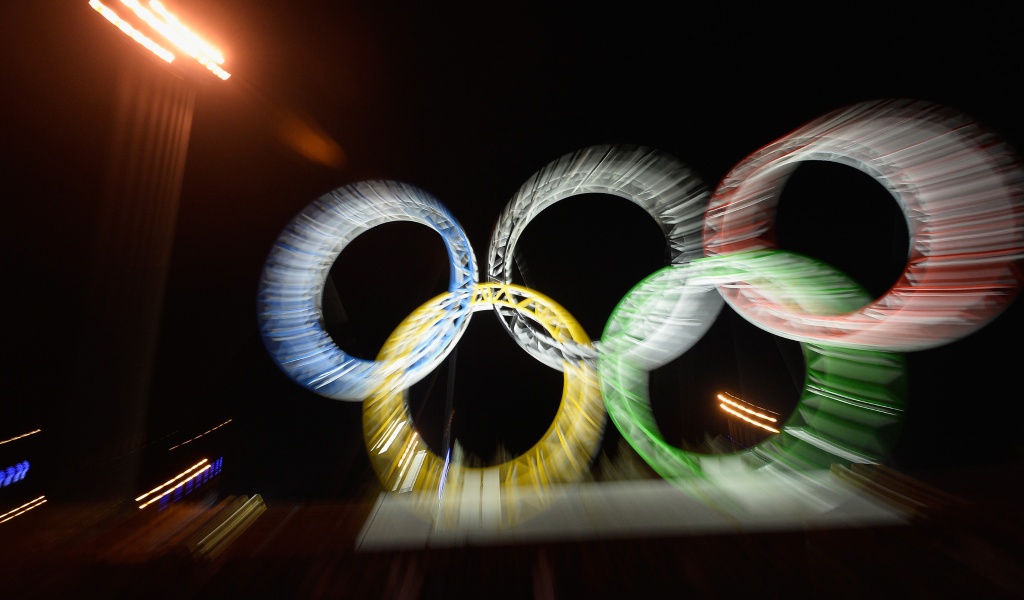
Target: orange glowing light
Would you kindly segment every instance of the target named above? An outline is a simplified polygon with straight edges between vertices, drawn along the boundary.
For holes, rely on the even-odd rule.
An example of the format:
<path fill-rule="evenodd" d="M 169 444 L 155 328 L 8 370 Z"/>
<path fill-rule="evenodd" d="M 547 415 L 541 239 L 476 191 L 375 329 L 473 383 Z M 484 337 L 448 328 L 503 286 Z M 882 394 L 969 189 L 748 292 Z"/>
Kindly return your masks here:
<path fill-rule="evenodd" d="M 186 27 L 157 0 L 150 0 L 150 5 L 160 16 L 167 25 L 174 30 L 174 35 L 165 35 L 170 39 L 180 39 L 182 44 L 178 46 L 198 60 L 200 56 L 205 56 L 219 64 L 224 64 L 224 59 L 221 53 L 196 35 Z"/>
<path fill-rule="evenodd" d="M 719 404 L 720 408 L 733 415 L 751 424 L 775 433 L 780 433 L 780 431 L 776 429 L 749 418 L 738 412 L 728 407 L 724 404 Z"/>
<path fill-rule="evenodd" d="M 0 523 L 8 521 L 18 516 L 43 504 L 47 501 L 44 495 L 0 515 Z"/>
<path fill-rule="evenodd" d="M 175 58 L 173 54 L 133 27 L 121 18 L 111 9 L 97 0 L 90 0 L 89 4 L 93 8 L 127 35 L 162 59 L 169 63 L 173 62 Z"/>
<path fill-rule="evenodd" d="M 150 0 L 148 9 L 137 0 L 121 0 L 122 4 L 129 8 L 140 20 L 222 80 L 228 79 L 231 75 L 220 66 L 224 61 L 222 54 L 200 38 L 185 26 L 157 0 Z M 158 44 L 120 17 L 111 9 L 97 0 L 90 0 L 89 4 L 96 10 L 130 37 L 170 64 L 175 58 L 171 52 Z"/>
<path fill-rule="evenodd" d="M 142 509 L 151 504 L 172 493 L 179 488 L 185 485 L 190 481 L 194 479 L 209 469 L 211 469 L 213 465 L 208 464 L 204 466 L 197 472 L 191 476 L 181 481 L 173 487 L 168 489 L 161 494 L 138 506 L 138 508 Z"/>
<path fill-rule="evenodd" d="M 135 501 L 140 501 L 172 484 L 208 462 L 208 459 L 202 459 L 202 460 L 166 482 L 136 498 Z M 208 468 L 211 465 L 207 465 Z"/>
<path fill-rule="evenodd" d="M 215 427 L 192 438 L 174 446 L 167 449 L 170 451 L 185 445 L 210 433 L 232 422 L 232 419 L 228 419 L 228 420 Z"/>
<path fill-rule="evenodd" d="M 727 398 L 720 394 L 717 394 L 718 399 L 738 409 L 762 419 L 772 422 L 777 422 L 776 418 L 755 411 L 747 408 Z"/>
<path fill-rule="evenodd" d="M 0 445 L 15 441 L 16 440 L 24 438 L 37 433 L 41 432 L 41 429 L 37 429 L 21 435 L 10 438 L 6 440 L 0 441 Z"/>

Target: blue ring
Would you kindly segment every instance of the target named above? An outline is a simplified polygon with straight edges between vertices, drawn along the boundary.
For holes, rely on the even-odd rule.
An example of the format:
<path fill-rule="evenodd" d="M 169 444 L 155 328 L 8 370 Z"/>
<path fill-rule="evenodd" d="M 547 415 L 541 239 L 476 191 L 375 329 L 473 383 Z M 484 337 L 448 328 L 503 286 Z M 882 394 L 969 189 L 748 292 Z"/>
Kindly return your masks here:
<path fill-rule="evenodd" d="M 446 356 L 468 326 L 473 286 L 477 279 L 476 261 L 465 232 L 447 208 L 426 192 L 410 185 L 393 181 L 367 181 L 344 186 L 324 195 L 305 208 L 285 227 L 269 253 L 259 282 L 257 316 L 261 337 L 271 357 L 289 378 L 318 395 L 339 400 L 362 401 L 393 372 L 404 372 L 401 381 L 409 386 L 429 374 Z M 450 260 L 450 280 L 448 290 L 453 296 L 448 318 L 438 321 L 402 362 L 386 363 L 353 357 L 340 349 L 323 327 L 321 299 L 330 268 L 345 247 L 358 235 L 377 225 L 394 221 L 409 221 L 426 225 L 441 235 Z"/>

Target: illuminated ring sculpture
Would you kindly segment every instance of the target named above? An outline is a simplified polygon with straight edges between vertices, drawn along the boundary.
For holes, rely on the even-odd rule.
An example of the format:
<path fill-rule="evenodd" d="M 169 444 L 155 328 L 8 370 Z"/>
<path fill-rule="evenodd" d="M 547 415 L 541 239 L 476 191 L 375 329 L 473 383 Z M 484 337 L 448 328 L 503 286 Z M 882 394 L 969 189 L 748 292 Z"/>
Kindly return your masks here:
<path fill-rule="evenodd" d="M 807 124 L 747 157 L 728 173 L 712 196 L 705 227 L 705 245 L 708 256 L 776 247 L 772 238 L 775 210 L 783 184 L 802 161 L 819 160 L 843 163 L 867 173 L 888 189 L 904 213 L 910 237 L 908 265 L 896 284 L 883 297 L 839 314 L 808 316 L 762 294 L 756 286 L 721 288 L 724 298 L 738 313 L 761 328 L 786 338 L 848 347 L 914 351 L 937 347 L 968 335 L 994 319 L 1015 297 L 1022 281 L 1018 262 L 1024 254 L 1024 174 L 1012 150 L 997 136 L 968 117 L 942 106 L 919 101 L 891 100 L 857 104 L 833 112 Z"/>
<path fill-rule="evenodd" d="M 905 364 L 901 354 L 802 343 L 806 366 L 805 386 L 796 409 L 781 431 L 748 450 L 712 456 L 683 450 L 664 440 L 655 421 L 648 395 L 649 373 L 689 350 L 706 333 L 723 305 L 718 290 L 742 280 L 765 289 L 783 290 L 798 308 L 811 314 L 832 313 L 852 309 L 870 300 L 870 296 L 853 281 L 827 265 L 799 255 L 773 250 L 725 255 L 667 267 L 642 281 L 619 302 L 602 335 L 599 363 L 606 406 L 611 419 L 627 441 L 662 477 L 674 480 L 767 468 L 793 470 L 826 469 L 833 463 L 874 463 L 884 459 L 898 433 L 906 400 Z"/>
<path fill-rule="evenodd" d="M 620 303 L 602 336 L 600 361 L 606 402 L 612 420 L 639 453 L 660 473 L 670 478 L 757 466 L 825 467 L 834 462 L 870 462 L 882 458 L 899 424 L 905 396 L 902 358 L 872 349 L 921 350 L 952 342 L 977 330 L 1001 312 L 1018 292 L 1021 281 L 1018 266 L 1024 244 L 1021 222 L 1022 173 L 1016 158 L 1005 144 L 971 120 L 944 107 L 909 100 L 861 103 L 824 116 L 745 159 L 719 185 L 709 207 L 704 240 L 709 256 L 680 270 L 665 270 L 641 284 Z M 646 394 L 649 372 L 690 347 L 710 325 L 698 320 L 718 313 L 709 291 L 712 284 L 732 307 L 760 329 L 803 343 L 808 379 L 796 412 L 780 433 L 748 452 L 717 457 L 685 452 L 666 443 L 658 433 Z M 829 160 L 851 165 L 875 177 L 892 192 L 906 216 L 911 237 L 910 259 L 901 280 L 883 297 L 874 301 L 851 281 L 818 279 L 822 265 L 794 263 L 796 256 L 772 250 L 773 209 L 786 179 L 802 160 Z M 687 314 L 699 316 L 682 327 L 672 322 Z"/>
<path fill-rule="evenodd" d="M 379 479 L 388 491 L 437 491 L 437 495 L 419 495 L 420 508 L 442 524 L 458 517 L 457 511 L 436 511 L 441 493 L 457 499 L 464 486 L 476 492 L 489 487 L 502 507 L 501 524 L 514 522 L 543 507 L 553 485 L 578 481 L 589 466 L 600 446 L 605 424 L 605 412 L 596 365 L 587 358 L 562 364 L 565 384 L 559 408 L 551 425 L 539 441 L 524 453 L 500 465 L 479 469 L 454 464 L 432 452 L 415 428 L 400 381 L 386 382 L 363 405 L 363 432 L 370 461 Z M 476 285 L 470 307 L 474 311 L 500 306 L 513 310 L 532 321 L 555 342 L 589 346 L 591 340 L 570 313 L 549 298 L 525 287 L 490 282 Z M 421 306 L 399 325 L 382 347 L 377 360 L 385 362 L 399 361 L 415 348 L 426 324 L 445 319 L 451 299 L 444 294 Z"/>
<path fill-rule="evenodd" d="M 613 195 L 628 199 L 650 213 L 667 238 L 671 263 L 683 263 L 703 256 L 702 238 L 703 219 L 710 194 L 701 180 L 684 164 L 672 157 L 644 147 L 631 146 L 601 145 L 586 148 L 564 156 L 550 163 L 525 182 L 499 216 L 493 232 L 488 255 L 488 278 L 493 281 L 511 283 L 513 278 L 513 260 L 515 245 L 528 224 L 544 209 L 565 198 L 581 194 L 598 193 Z M 564 360 L 572 361 L 581 356 L 593 358 L 593 349 L 576 347 L 570 344 L 550 345 L 550 339 L 541 335 L 519 312 L 495 304 L 495 310 L 501 322 L 517 343 L 533 356 L 553 368 L 560 369 Z"/>
<path fill-rule="evenodd" d="M 288 224 L 275 243 L 266 262 L 259 285 L 258 300 L 258 323 L 264 343 L 275 362 L 291 379 L 317 394 L 334 399 L 362 401 L 386 379 L 396 385 L 408 387 L 426 376 L 445 358 L 468 324 L 472 291 L 477 276 L 474 254 L 465 233 L 446 207 L 422 190 L 402 183 L 389 181 L 369 181 L 342 187 L 321 197 L 303 210 Z M 359 234 L 375 226 L 392 221 L 409 221 L 426 225 L 441 234 L 451 264 L 449 290 L 442 318 L 432 320 L 412 348 L 393 360 L 371 361 L 352 357 L 338 347 L 323 327 L 321 300 L 325 282 L 333 263 L 345 247 Z"/>
<path fill-rule="evenodd" d="M 260 330 L 274 359 L 295 380 L 323 396 L 356 400 L 373 396 L 364 411 L 368 449 L 381 455 L 375 467 L 388 483 L 424 489 L 438 483 L 436 461 L 415 467 L 386 453 L 401 437 L 407 449 L 420 447 L 399 394 L 438 365 L 462 333 L 473 310 L 490 305 L 513 338 L 532 355 L 556 369 L 583 373 L 599 359 L 608 409 L 628 440 L 665 476 L 771 465 L 802 467 L 824 466 L 835 460 L 870 462 L 883 455 L 901 418 L 904 395 L 903 358 L 888 351 L 924 350 L 963 337 L 983 326 L 1006 307 L 1021 287 L 1017 261 L 1022 256 L 1022 173 L 1016 158 L 1001 140 L 966 117 L 935 105 L 908 100 L 857 104 L 814 121 L 742 161 L 717 188 L 702 225 L 708 195 L 697 177 L 678 161 L 644 148 L 617 146 L 589 147 L 551 163 L 523 185 L 499 218 L 489 250 L 489 276 L 509 294 L 515 243 L 533 216 L 559 200 L 576 194 L 605 193 L 627 198 L 651 213 L 667 237 L 673 266 L 644 281 L 620 303 L 600 342 L 590 345 L 585 336 L 553 336 L 542 318 L 523 313 L 521 304 L 474 297 L 475 268 L 471 248 L 452 217 L 434 199 L 407 185 L 385 182 L 357 184 L 320 199 L 291 223 L 270 255 L 260 286 Z M 808 373 L 799 408 L 781 433 L 746 454 L 708 459 L 674 453 L 660 439 L 645 399 L 648 372 L 685 351 L 705 332 L 722 306 L 722 298 L 757 327 L 803 344 Z M 907 217 L 912 244 L 907 269 L 890 292 L 875 302 L 843 275 L 811 260 L 774 250 L 771 233 L 779 189 L 801 160 L 828 160 L 848 164 L 875 177 L 891 191 Z M 359 361 L 341 353 L 320 326 L 319 296 L 330 265 L 348 240 L 375 224 L 400 219 L 422 222 L 441 232 L 453 264 L 449 292 L 409 317 L 377 361 Z M 590 452 L 569 451 L 564 442 L 542 464 L 565 466 L 564 477 L 576 477 Z M 520 472 L 543 488 L 541 462 Z M 428 460 L 415 449 L 406 459 Z"/>

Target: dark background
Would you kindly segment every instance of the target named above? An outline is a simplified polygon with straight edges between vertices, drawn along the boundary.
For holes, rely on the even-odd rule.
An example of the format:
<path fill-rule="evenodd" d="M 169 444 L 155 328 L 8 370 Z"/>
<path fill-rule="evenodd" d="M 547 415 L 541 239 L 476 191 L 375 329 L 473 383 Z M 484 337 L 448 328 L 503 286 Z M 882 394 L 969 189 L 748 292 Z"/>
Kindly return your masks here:
<path fill-rule="evenodd" d="M 270 246 L 287 221 L 314 198 L 344 184 L 372 178 L 400 179 L 426 190 L 453 210 L 483 262 L 495 218 L 522 182 L 553 159 L 591 144 L 638 143 L 674 155 L 694 168 L 711 188 L 744 156 L 829 110 L 862 100 L 903 96 L 942 103 L 977 117 L 1019 148 L 1023 142 L 1020 22 L 1014 15 L 973 8 L 958 12 L 870 11 L 848 4 L 810 10 L 650 8 L 642 4 L 508 3 L 277 2 L 180 0 L 166 4 L 226 54 L 230 80 L 200 79 L 145 426 L 123 433 L 129 452 L 143 453 L 140 491 L 192 464 L 164 449 L 232 419 L 194 450 L 225 455 L 223 486 L 230 491 L 309 500 L 376 493 L 363 448 L 359 404 L 322 399 L 290 382 L 270 360 L 258 335 L 255 312 L 257 281 Z M 91 285 L 86 264 L 115 121 L 114 82 L 125 63 L 160 66 L 81 1 L 8 2 L 2 11 L 3 268 L 5 355 L 0 386 L 0 439 L 59 422 L 70 403 L 94 402 L 96 420 L 109 419 L 99 390 L 70 391 L 82 300 Z M 911 396 L 905 428 L 890 461 L 910 474 L 987 467 L 1021 461 L 1019 370 L 1020 301 L 982 331 L 941 348 L 908 355 Z M 536 288 L 566 306 L 596 339 L 619 297 L 665 262 L 655 223 L 627 201 L 595 196 L 564 201 L 533 223 L 521 243 Z M 908 246 L 902 216 L 876 183 L 848 169 L 827 165 L 799 169 L 782 197 L 778 227 L 781 245 L 828 260 L 880 295 L 898 276 Z M 725 388 L 783 414 L 795 404 L 803 375 L 797 346 L 762 333 L 726 311 L 701 347 L 655 385 L 655 411 L 667 438 L 695 443 L 723 429 L 710 395 Z M 453 436 L 485 461 L 498 445 L 525 451 L 546 429 L 560 396 L 561 376 L 526 357 L 487 313 L 478 313 L 456 352 Z M 332 331 L 345 349 L 370 359 L 403 316 L 446 286 L 448 272 L 441 240 L 424 228 L 390 223 L 361 236 L 333 267 L 332 276 L 348 321 Z M 441 445 L 448 363 L 412 392 L 427 440 Z M 31 448 L 40 477 L 65 480 L 68 447 L 41 435 Z M 327 145 L 326 164 L 303 154 L 283 131 L 298 121 Z M 617 432 L 609 426 L 605 451 L 617 452 Z"/>

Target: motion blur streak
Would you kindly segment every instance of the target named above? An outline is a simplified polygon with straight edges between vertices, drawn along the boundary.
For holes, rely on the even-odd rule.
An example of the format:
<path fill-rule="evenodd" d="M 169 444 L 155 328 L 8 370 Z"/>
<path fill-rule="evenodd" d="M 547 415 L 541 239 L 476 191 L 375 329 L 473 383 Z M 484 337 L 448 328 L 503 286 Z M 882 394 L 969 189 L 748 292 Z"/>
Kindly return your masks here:
<path fill-rule="evenodd" d="M 228 420 L 207 431 L 181 443 L 167 449 L 170 451 L 185 445 L 191 442 L 201 438 L 210 433 L 232 422 L 232 419 L 228 419 Z"/>
<path fill-rule="evenodd" d="M 443 361 L 468 326 L 472 289 L 477 277 L 475 257 L 465 232 L 446 206 L 424 191 L 398 181 L 364 181 L 342 187 L 322 196 L 302 210 L 284 229 L 271 249 L 263 270 L 258 291 L 258 321 L 264 344 L 276 363 L 293 381 L 324 397 L 361 402 L 387 380 L 399 391 L 418 382 Z M 327 274 L 335 260 L 354 238 L 378 224 L 400 221 L 422 224 L 436 231 L 444 241 L 450 261 L 449 296 L 444 319 L 434 320 L 418 335 L 416 346 L 392 362 L 362 360 L 345 353 L 323 328 L 321 301 Z"/>
<path fill-rule="evenodd" d="M 90 0 L 89 4 L 93 8 L 127 35 L 157 56 L 169 63 L 175 61 L 175 56 L 168 50 L 164 48 L 120 18 L 117 14 L 97 0 Z"/>
<path fill-rule="evenodd" d="M 172 40 L 176 38 L 181 41 L 180 47 L 188 52 L 191 56 L 196 57 L 200 54 L 204 54 L 219 64 L 223 64 L 224 58 L 220 52 L 206 43 L 187 28 L 157 0 L 151 0 L 150 5 L 174 31 L 178 35 L 164 35 Z M 136 0 L 131 0 L 131 4 L 126 0 L 121 0 L 127 5 L 137 5 Z"/>
<path fill-rule="evenodd" d="M 219 522 L 207 533 L 189 546 L 194 556 L 207 558 L 212 560 L 220 554 L 252 524 L 267 508 L 261 495 L 257 494 L 243 502 L 239 498 L 236 502 L 235 507 L 226 518 Z"/>
<path fill-rule="evenodd" d="M 208 459 L 202 459 L 202 460 L 166 482 L 136 498 L 135 501 L 140 501 L 157 492 L 193 471 L 208 462 Z"/>
<path fill-rule="evenodd" d="M 158 496 L 140 505 L 138 508 L 142 509 L 167 496 L 186 485 L 213 467 L 213 465 L 208 464 L 204 466 L 196 473 L 184 480 L 180 482 L 172 488 L 167 490 Z"/>
<path fill-rule="evenodd" d="M 748 423 L 775 433 L 780 433 L 780 431 L 747 417 L 723 404 L 718 405 L 726 412 L 735 416 Z"/>
<path fill-rule="evenodd" d="M 266 129 L 268 134 L 276 138 L 289 149 L 304 158 L 331 169 L 343 169 L 349 162 L 348 152 L 308 113 L 273 98 L 243 79 L 234 82 L 234 90 L 242 95 L 247 105 L 257 113 L 257 119 Z"/>
<path fill-rule="evenodd" d="M 228 79 L 231 75 L 217 65 L 224 64 L 224 59 L 220 52 L 202 40 L 187 28 L 157 0 L 151 0 L 150 4 L 169 26 L 170 30 L 156 19 L 151 24 L 167 38 L 197 61 L 223 80 Z M 121 0 L 127 5 L 138 5 L 136 0 Z"/>
<path fill-rule="evenodd" d="M 617 305 L 602 335 L 599 361 L 605 404 L 612 421 L 634 449 L 663 477 L 689 487 L 693 477 L 713 478 L 716 473 L 768 469 L 826 469 L 834 462 L 877 462 L 883 459 L 898 433 L 906 400 L 905 363 L 900 353 L 840 348 L 803 342 L 807 376 L 798 406 L 780 433 L 744 451 L 715 455 L 686 451 L 667 442 L 660 433 L 650 403 L 648 384 L 650 371 L 691 349 L 716 317 L 722 299 L 715 291 L 743 281 L 756 282 L 768 297 L 782 297 L 805 314 L 837 314 L 863 305 L 871 298 L 853 280 L 832 267 L 802 255 L 775 250 L 717 255 L 663 268 L 640 283 Z"/>
<path fill-rule="evenodd" d="M 347 157 L 341 146 L 325 131 L 310 118 L 304 118 L 293 111 L 277 110 L 272 118 L 275 131 L 283 143 L 305 158 L 328 168 L 339 169 L 345 166 L 347 162 Z"/>
<path fill-rule="evenodd" d="M 679 264 L 703 257 L 701 233 L 709 196 L 706 186 L 697 174 L 675 157 L 647 147 L 627 145 L 596 145 L 565 155 L 541 168 L 525 182 L 502 211 L 493 230 L 488 252 L 488 276 L 491 281 L 513 283 L 515 247 L 529 223 L 544 210 L 562 200 L 581 194 L 607 194 L 625 199 L 645 210 L 655 221 L 665 236 L 672 264 Z M 577 348 L 555 344 L 554 348 L 533 330 L 520 314 L 495 306 L 495 312 L 504 327 L 523 349 L 552 368 L 560 369 L 563 360 L 574 361 Z"/>
<path fill-rule="evenodd" d="M 468 520 L 476 522 L 483 520 L 494 525 L 509 525 L 542 506 L 549 487 L 581 480 L 599 449 L 606 420 L 594 361 L 578 358 L 574 364 L 565 359 L 561 369 L 564 374 L 563 394 L 556 415 L 544 436 L 524 454 L 490 468 L 471 468 L 449 459 L 447 451 L 444 459 L 433 452 L 415 429 L 405 398 L 406 389 L 396 382 L 401 374 L 394 375 L 363 403 L 363 431 L 372 466 L 385 489 L 425 493 L 413 495 L 421 501 L 418 510 L 444 526 Z M 470 308 L 475 312 L 495 307 L 519 312 L 534 324 L 540 335 L 549 336 L 553 342 L 546 345 L 554 353 L 555 344 L 587 348 L 591 344 L 579 323 L 556 302 L 528 288 L 491 282 L 475 286 Z M 430 330 L 433 322 L 447 318 L 451 293 L 442 295 L 416 309 L 399 325 L 384 344 L 377 361 L 396 362 L 417 347 L 423 331 Z M 428 493 L 435 491 L 440 503 Z"/>
<path fill-rule="evenodd" d="M 16 508 L 6 513 L 0 514 L 0 523 L 8 521 L 47 502 L 45 496 L 41 496 Z"/>
<path fill-rule="evenodd" d="M 832 474 L 841 480 L 899 509 L 910 516 L 925 519 L 953 508 L 965 511 L 975 510 L 969 502 L 955 495 L 941 490 L 882 465 L 868 465 L 855 463 L 847 467 L 840 465 L 833 465 L 831 469 Z"/>
<path fill-rule="evenodd" d="M 30 467 L 30 464 L 26 459 L 13 466 L 6 468 L 6 470 L 0 470 L 0 487 L 6 487 L 25 478 Z"/>
<path fill-rule="evenodd" d="M 773 422 L 777 422 L 776 418 L 758 412 L 745 407 L 738 403 L 724 397 L 721 393 L 716 396 L 724 402 L 747 413 L 751 414 L 759 418 Z"/>
<path fill-rule="evenodd" d="M 1014 150 L 1003 139 L 968 116 L 944 106 L 912 100 L 886 100 L 850 105 L 814 120 L 745 158 L 722 179 L 708 207 L 704 236 L 708 256 L 774 248 L 774 222 L 779 196 L 790 175 L 804 161 L 822 160 L 844 164 L 865 172 L 888 190 L 904 214 L 910 237 L 910 250 L 906 266 L 898 281 L 882 297 L 837 313 L 796 311 L 785 296 L 776 296 L 754 284 L 718 287 L 723 297 L 742 316 L 759 327 L 787 339 L 853 348 L 916 352 L 951 343 L 973 333 L 999 315 L 1014 300 L 1022 285 L 1020 262 L 1024 256 L 1024 168 Z"/>
<path fill-rule="evenodd" d="M 0 441 L 0 445 L 15 441 L 29 436 L 41 432 L 41 429 L 37 429 L 21 435 L 10 438 L 6 440 Z"/>
<path fill-rule="evenodd" d="M 219 66 L 225 61 L 220 52 L 211 47 L 187 28 L 159 2 L 152 0 L 150 4 L 158 15 L 143 6 L 136 0 L 121 0 L 133 13 L 147 25 L 198 62 L 216 76 L 224 81 L 232 75 Z M 91 0 L 88 4 L 127 35 L 141 45 L 169 63 L 175 61 L 175 56 L 171 52 L 148 37 L 119 16 L 114 11 L 97 0 Z"/>
<path fill-rule="evenodd" d="M 521 487 L 517 497 L 495 495 L 478 497 L 475 502 L 449 495 L 445 500 L 464 513 L 458 522 L 422 520 L 419 505 L 430 502 L 431 493 L 382 494 L 369 514 L 355 545 L 358 551 L 372 551 L 423 548 L 434 551 L 441 547 L 466 545 L 483 546 L 554 540 L 594 541 L 603 539 L 692 535 L 692 539 L 717 534 L 758 533 L 799 529 L 898 526 L 907 524 L 908 515 L 901 506 L 879 501 L 879 495 L 862 493 L 862 488 L 825 469 L 796 473 L 767 469 L 721 473 L 714 481 L 696 480 L 687 488 L 659 479 L 596 483 L 588 482 L 550 486 L 544 489 Z M 487 515 L 510 513 L 509 500 L 544 507 L 512 527 L 486 520 Z"/>

